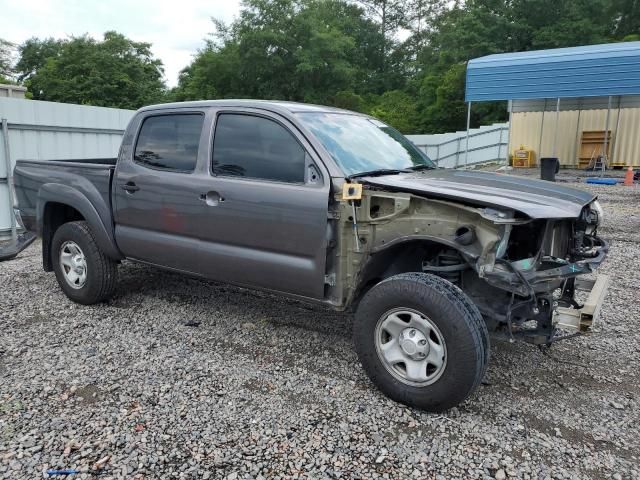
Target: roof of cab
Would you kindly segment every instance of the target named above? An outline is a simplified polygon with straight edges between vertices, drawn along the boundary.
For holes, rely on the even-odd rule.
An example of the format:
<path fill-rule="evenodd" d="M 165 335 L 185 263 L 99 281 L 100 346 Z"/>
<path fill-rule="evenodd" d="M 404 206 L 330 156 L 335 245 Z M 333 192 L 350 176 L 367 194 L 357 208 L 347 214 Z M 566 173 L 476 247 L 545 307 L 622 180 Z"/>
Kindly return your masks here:
<path fill-rule="evenodd" d="M 145 111 L 161 109 L 186 108 L 191 107 L 195 108 L 210 107 L 242 107 L 257 108 L 277 112 L 295 113 L 310 112 L 325 112 L 349 114 L 358 114 L 358 112 L 351 111 L 328 106 L 301 103 L 289 101 L 269 100 L 237 99 L 225 99 L 223 100 L 209 100 L 180 102 L 152 105 L 143 107 L 138 111 Z"/>

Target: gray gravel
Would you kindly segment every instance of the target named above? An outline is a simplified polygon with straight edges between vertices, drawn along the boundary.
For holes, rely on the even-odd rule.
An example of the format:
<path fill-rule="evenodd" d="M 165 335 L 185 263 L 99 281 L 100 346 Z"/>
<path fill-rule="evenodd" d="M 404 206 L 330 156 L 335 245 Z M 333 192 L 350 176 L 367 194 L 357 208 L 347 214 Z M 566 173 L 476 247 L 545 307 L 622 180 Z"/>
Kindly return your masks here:
<path fill-rule="evenodd" d="M 597 334 L 557 344 L 547 356 L 530 345 L 493 342 L 491 364 L 484 383 L 469 401 L 441 416 L 399 406 L 379 393 L 365 377 L 351 348 L 351 317 L 268 295 L 186 278 L 130 263 L 122 265 L 117 296 L 107 304 L 83 308 L 65 299 L 52 274 L 42 272 L 37 242 L 16 259 L 0 265 L 0 478 L 41 479 L 46 468 L 73 468 L 84 472 L 74 478 L 381 478 L 612 479 L 640 478 L 640 347 L 638 286 L 640 282 L 640 192 L 636 187 L 588 187 L 600 196 L 608 217 L 601 233 L 612 242 L 611 255 L 602 270 L 614 277 Z"/>

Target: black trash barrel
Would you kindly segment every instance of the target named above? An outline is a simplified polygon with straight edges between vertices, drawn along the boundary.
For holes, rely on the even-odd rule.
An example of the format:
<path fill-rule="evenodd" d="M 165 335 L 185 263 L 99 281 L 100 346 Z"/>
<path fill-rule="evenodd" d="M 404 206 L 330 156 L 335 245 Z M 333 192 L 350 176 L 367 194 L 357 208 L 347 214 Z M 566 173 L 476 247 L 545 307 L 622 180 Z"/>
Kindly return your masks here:
<path fill-rule="evenodd" d="M 549 181 L 555 182 L 555 175 L 559 170 L 559 162 L 558 158 L 552 157 L 545 158 L 541 158 L 541 179 Z"/>

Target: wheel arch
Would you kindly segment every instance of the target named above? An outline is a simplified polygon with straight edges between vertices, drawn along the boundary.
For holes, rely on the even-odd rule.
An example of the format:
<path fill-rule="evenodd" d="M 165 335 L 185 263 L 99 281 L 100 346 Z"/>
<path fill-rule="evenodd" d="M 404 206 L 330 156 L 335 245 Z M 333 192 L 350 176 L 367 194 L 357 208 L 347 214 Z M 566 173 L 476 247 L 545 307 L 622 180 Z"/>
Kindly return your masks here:
<path fill-rule="evenodd" d="M 98 245 L 105 254 L 114 260 L 119 260 L 123 258 L 116 245 L 113 233 L 113 229 L 107 226 L 89 199 L 76 189 L 65 185 L 55 184 L 45 184 L 39 189 L 36 213 L 37 224 L 40 228 L 43 245 L 43 266 L 45 271 L 52 271 L 52 260 L 51 243 L 56 230 L 65 223 L 77 220 L 82 220 L 86 221 L 94 233 Z"/>
<path fill-rule="evenodd" d="M 422 262 L 426 253 L 430 252 L 434 253 L 447 249 L 453 249 L 459 252 L 462 258 L 468 261 L 469 257 L 468 253 L 463 251 L 458 244 L 433 237 L 417 236 L 404 238 L 377 249 L 372 253 L 364 266 L 355 289 L 351 308 L 356 309 L 363 296 L 374 286 L 385 279 L 398 274 L 412 272 L 422 272 Z"/>

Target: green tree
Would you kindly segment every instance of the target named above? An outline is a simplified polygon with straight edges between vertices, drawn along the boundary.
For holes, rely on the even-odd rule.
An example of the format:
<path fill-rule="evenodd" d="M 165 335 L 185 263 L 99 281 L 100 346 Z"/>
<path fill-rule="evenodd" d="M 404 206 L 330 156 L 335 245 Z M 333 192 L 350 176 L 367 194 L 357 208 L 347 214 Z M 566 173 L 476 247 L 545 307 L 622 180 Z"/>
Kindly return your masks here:
<path fill-rule="evenodd" d="M 380 43 L 381 53 L 384 59 L 389 52 L 389 48 L 391 48 L 395 39 L 395 36 L 399 28 L 406 26 L 408 18 L 405 11 L 405 1 L 401 0 L 358 0 L 358 3 L 362 5 L 366 11 L 376 22 L 379 26 L 383 41 Z"/>
<path fill-rule="evenodd" d="M 367 105 L 363 97 L 359 95 L 352 91 L 338 91 L 330 100 L 331 104 L 336 107 L 359 112 L 364 112 L 368 111 Z"/>
<path fill-rule="evenodd" d="M 14 48 L 14 44 L 5 40 L 0 37 L 0 83 L 4 83 L 11 82 L 9 78 L 13 73 L 12 63 L 12 59 Z"/>
<path fill-rule="evenodd" d="M 418 114 L 414 99 L 404 91 L 396 90 L 386 92 L 380 96 L 379 100 L 369 113 L 405 134 L 419 133 Z"/>
<path fill-rule="evenodd" d="M 615 21 L 612 15 L 612 0 L 573 0 L 569 2 L 565 2 L 554 0 L 514 0 L 509 13 L 514 22 L 520 25 L 517 45 L 513 45 L 514 50 L 522 51 L 528 50 L 565 47 L 603 43 L 607 43 L 615 37 L 614 30 Z"/>
<path fill-rule="evenodd" d="M 23 82 L 33 76 L 37 70 L 45 66 L 48 58 L 55 58 L 59 56 L 66 42 L 62 40 L 51 38 L 42 39 L 34 38 L 30 38 L 18 47 L 19 59 L 15 66 L 15 70 L 19 81 Z"/>
<path fill-rule="evenodd" d="M 634 29 L 634 11 L 636 2 L 631 0 L 576 0 L 569 2 L 553 0 L 469 0 L 464 3 L 455 3 L 452 7 L 438 10 L 430 22 L 430 28 L 424 33 L 425 39 L 416 56 L 417 65 L 415 77 L 409 84 L 418 97 L 421 124 L 426 131 L 433 132 L 451 131 L 466 128 L 466 110 L 464 106 L 465 70 L 464 66 L 468 60 L 488 54 L 574 46 L 622 40 L 623 36 Z M 505 102 L 486 102 L 473 107 L 472 126 L 506 119 Z"/>
<path fill-rule="evenodd" d="M 466 70 L 466 63 L 457 63 L 450 66 L 442 75 L 438 74 L 425 76 L 421 86 L 418 107 L 421 119 L 420 124 L 421 130 L 433 133 L 442 133 L 455 131 L 465 127 L 460 125 L 460 119 L 466 117 L 466 107 L 463 96 Z"/>
<path fill-rule="evenodd" d="M 410 34 L 408 41 L 412 46 L 415 53 L 425 46 L 429 35 L 434 31 L 434 20 L 446 9 L 448 2 L 445 0 L 409 0 L 405 3 L 406 7 L 404 15 L 406 19 L 404 23 Z"/>
<path fill-rule="evenodd" d="M 135 42 L 116 32 L 105 32 L 103 41 L 97 41 L 87 36 L 75 37 L 61 42 L 59 48 L 53 47 L 53 56 L 35 55 L 27 57 L 19 74 L 25 78 L 25 84 L 35 99 L 111 107 L 135 109 L 147 104 L 160 102 L 164 96 L 163 70 L 161 61 L 152 57 L 149 43 Z M 29 45 L 25 44 L 25 51 L 30 52 Z M 36 53 L 42 50 L 34 49 Z"/>
<path fill-rule="evenodd" d="M 403 88 L 408 74 L 406 59 L 406 52 L 402 44 L 398 42 L 397 37 L 399 29 L 408 28 L 411 18 L 406 0 L 357 0 L 357 3 L 363 6 L 367 15 L 377 24 L 380 34 L 380 40 L 378 44 L 380 61 L 376 63 L 377 79 L 376 90 L 380 93 L 392 89 Z"/>
<path fill-rule="evenodd" d="M 247 0 L 237 20 L 231 26 L 216 22 L 216 31 L 190 65 L 183 70 L 177 87 L 171 94 L 177 99 L 245 97 L 292 100 L 323 103 L 330 103 L 338 92 L 352 91 L 358 93 L 372 91 L 376 68 L 381 60 L 379 47 L 382 37 L 376 24 L 364 16 L 363 10 L 357 6 L 338 0 Z"/>
<path fill-rule="evenodd" d="M 613 32 L 616 38 L 625 39 L 625 41 L 637 41 L 640 34 L 640 1 L 636 0 L 612 0 L 609 13 L 613 18 Z M 630 39 L 635 38 L 635 40 Z"/>

